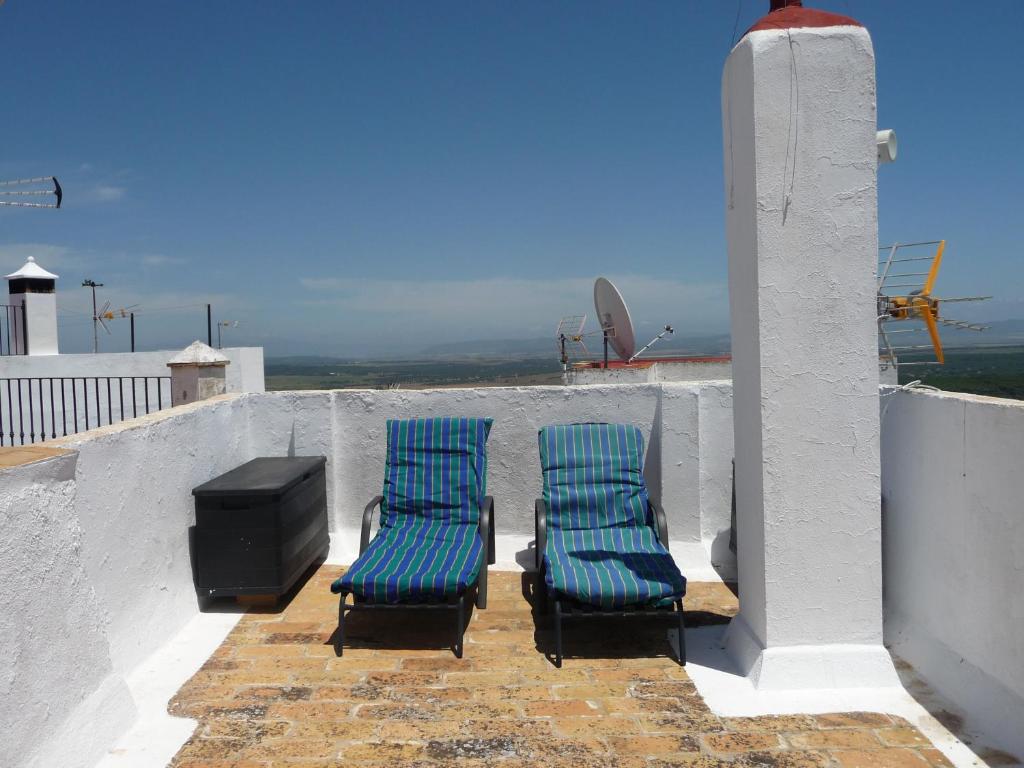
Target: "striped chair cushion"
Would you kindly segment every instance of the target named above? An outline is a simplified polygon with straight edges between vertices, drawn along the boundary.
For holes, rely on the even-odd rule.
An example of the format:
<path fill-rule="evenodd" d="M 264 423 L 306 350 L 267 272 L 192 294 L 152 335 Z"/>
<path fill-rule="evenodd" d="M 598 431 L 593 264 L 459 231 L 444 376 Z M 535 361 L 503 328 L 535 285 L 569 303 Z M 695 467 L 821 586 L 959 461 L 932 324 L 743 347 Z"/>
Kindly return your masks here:
<path fill-rule="evenodd" d="M 657 539 L 651 527 L 620 527 L 590 530 L 549 530 L 545 553 L 545 571 L 548 588 L 582 603 L 604 609 L 620 609 L 626 606 L 660 606 L 669 604 L 685 595 L 686 582 L 668 551 Z"/>
<path fill-rule="evenodd" d="M 588 423 L 542 427 L 539 433 L 540 458 L 544 483 L 543 494 L 548 510 L 548 526 L 554 529 L 592 529 L 650 524 L 647 492 L 643 476 L 643 438 L 639 429 L 632 425 Z"/>
<path fill-rule="evenodd" d="M 405 517 L 426 518 L 451 523 L 477 523 L 486 489 L 486 442 L 493 420 L 489 418 L 467 418 L 441 417 L 435 418 L 387 421 L 387 449 L 381 520 L 381 527 L 399 527 Z"/>
<path fill-rule="evenodd" d="M 486 486 L 486 442 L 492 422 L 490 418 L 435 418 L 388 421 L 385 477 L 379 531 L 363 554 L 330 588 L 336 593 L 352 593 L 369 601 L 394 603 L 458 595 L 476 581 L 481 563 L 482 548 L 477 530 Z"/>
<path fill-rule="evenodd" d="M 483 547 L 476 524 L 441 524 L 436 521 L 419 520 L 403 527 L 382 528 L 367 548 L 346 573 L 332 584 L 331 588 L 334 593 L 352 593 L 371 602 L 397 603 L 422 601 L 460 595 L 476 581 L 482 562 Z"/>

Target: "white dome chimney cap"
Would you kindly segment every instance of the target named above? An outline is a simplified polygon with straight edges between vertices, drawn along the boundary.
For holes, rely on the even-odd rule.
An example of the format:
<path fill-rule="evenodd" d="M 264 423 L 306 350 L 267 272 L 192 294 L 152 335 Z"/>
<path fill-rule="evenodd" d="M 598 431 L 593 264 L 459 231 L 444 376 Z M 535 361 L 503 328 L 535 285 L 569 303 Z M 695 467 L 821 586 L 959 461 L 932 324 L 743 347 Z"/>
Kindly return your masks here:
<path fill-rule="evenodd" d="M 7 280 L 28 278 L 33 279 L 57 279 L 58 275 L 52 273 L 40 267 L 36 262 L 34 257 L 29 256 L 25 264 L 17 271 L 5 276 Z"/>
<path fill-rule="evenodd" d="M 167 366 L 196 366 L 200 367 L 211 366 L 223 366 L 230 363 L 230 359 L 221 353 L 196 339 L 189 347 L 175 355 L 172 359 L 167 362 Z"/>

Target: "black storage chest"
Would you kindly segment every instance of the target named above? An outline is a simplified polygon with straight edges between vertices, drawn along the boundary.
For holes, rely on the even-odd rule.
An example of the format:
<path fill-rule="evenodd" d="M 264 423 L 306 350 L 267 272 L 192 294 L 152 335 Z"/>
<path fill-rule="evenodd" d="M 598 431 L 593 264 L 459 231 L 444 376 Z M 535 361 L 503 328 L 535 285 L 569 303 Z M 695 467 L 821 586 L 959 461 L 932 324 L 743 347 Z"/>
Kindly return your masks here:
<path fill-rule="evenodd" d="M 318 559 L 326 555 L 329 544 L 326 504 L 325 456 L 257 458 L 206 483 L 193 489 L 196 507 L 196 523 L 193 533 L 194 582 L 198 593 L 206 596 L 280 595 L 288 591 L 298 578 Z"/>

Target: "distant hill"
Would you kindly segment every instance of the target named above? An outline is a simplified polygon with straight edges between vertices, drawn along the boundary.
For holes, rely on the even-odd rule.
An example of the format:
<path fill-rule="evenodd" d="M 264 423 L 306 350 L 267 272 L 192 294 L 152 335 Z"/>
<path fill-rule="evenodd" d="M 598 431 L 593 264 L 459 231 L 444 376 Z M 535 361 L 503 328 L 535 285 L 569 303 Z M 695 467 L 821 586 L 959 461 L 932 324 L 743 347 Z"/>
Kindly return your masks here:
<path fill-rule="evenodd" d="M 556 355 L 554 338 L 532 338 L 526 339 L 476 340 L 436 344 L 425 347 L 416 356 L 433 358 L 459 356 L 504 357 L 508 356 L 525 357 L 536 357 Z"/>
<path fill-rule="evenodd" d="M 557 347 L 554 338 L 535 338 L 529 339 L 479 340 L 432 345 L 423 349 L 421 355 L 429 358 L 474 357 L 502 358 L 507 357 L 557 357 Z M 676 355 L 720 355 L 729 353 L 730 341 L 728 334 L 685 337 L 675 336 L 661 340 L 648 353 L 653 356 Z M 590 356 L 597 357 L 602 351 L 602 339 L 598 334 L 586 337 L 585 342 Z M 637 337 L 638 346 L 647 343 L 650 339 Z"/>
<path fill-rule="evenodd" d="M 986 330 L 981 332 L 976 332 L 961 330 L 945 327 L 941 329 L 943 345 L 947 347 L 972 347 L 1002 345 L 1017 345 L 1024 344 L 1024 319 L 1009 319 L 999 321 L 981 322 L 980 325 L 988 326 Z"/>

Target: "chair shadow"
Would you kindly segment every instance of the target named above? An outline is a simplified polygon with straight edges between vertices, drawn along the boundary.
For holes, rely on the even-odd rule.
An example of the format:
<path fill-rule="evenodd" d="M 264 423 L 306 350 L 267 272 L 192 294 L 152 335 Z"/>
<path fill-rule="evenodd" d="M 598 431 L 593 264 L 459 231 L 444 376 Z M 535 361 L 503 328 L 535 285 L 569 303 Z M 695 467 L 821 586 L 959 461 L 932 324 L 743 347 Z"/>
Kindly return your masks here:
<path fill-rule="evenodd" d="M 562 626 L 564 659 L 602 659 L 677 658 L 668 638 L 669 632 L 677 626 L 676 614 L 667 613 L 628 617 L 589 617 L 563 618 Z M 522 596 L 530 605 L 535 626 L 534 637 L 535 647 L 554 666 L 555 652 L 553 612 L 541 610 L 535 571 L 522 574 Z M 697 611 L 696 618 L 707 621 L 713 615 Z M 687 627 L 695 614 L 685 612 Z"/>
<path fill-rule="evenodd" d="M 536 564 L 536 541 L 530 541 L 526 549 L 517 551 L 514 556 L 517 564 L 527 572 L 535 570 Z"/>
<path fill-rule="evenodd" d="M 673 557 L 668 552 L 655 554 L 647 553 L 620 552 L 612 550 L 594 549 L 572 551 L 571 555 L 576 559 L 598 563 L 613 561 L 621 562 L 623 566 L 631 572 L 646 580 L 651 581 L 658 579 L 659 575 L 678 568 Z"/>
<path fill-rule="evenodd" d="M 413 609 L 407 610 L 354 610 L 346 613 L 344 651 L 355 649 L 380 650 L 450 650 L 454 653 L 454 633 L 456 622 L 456 613 L 454 609 L 440 610 Z M 466 605 L 463 632 L 469 627 L 476 609 L 475 604 L 476 589 L 466 592 Z M 338 632 L 337 626 L 323 645 L 335 646 Z M 344 656 L 335 649 L 335 656 Z"/>

